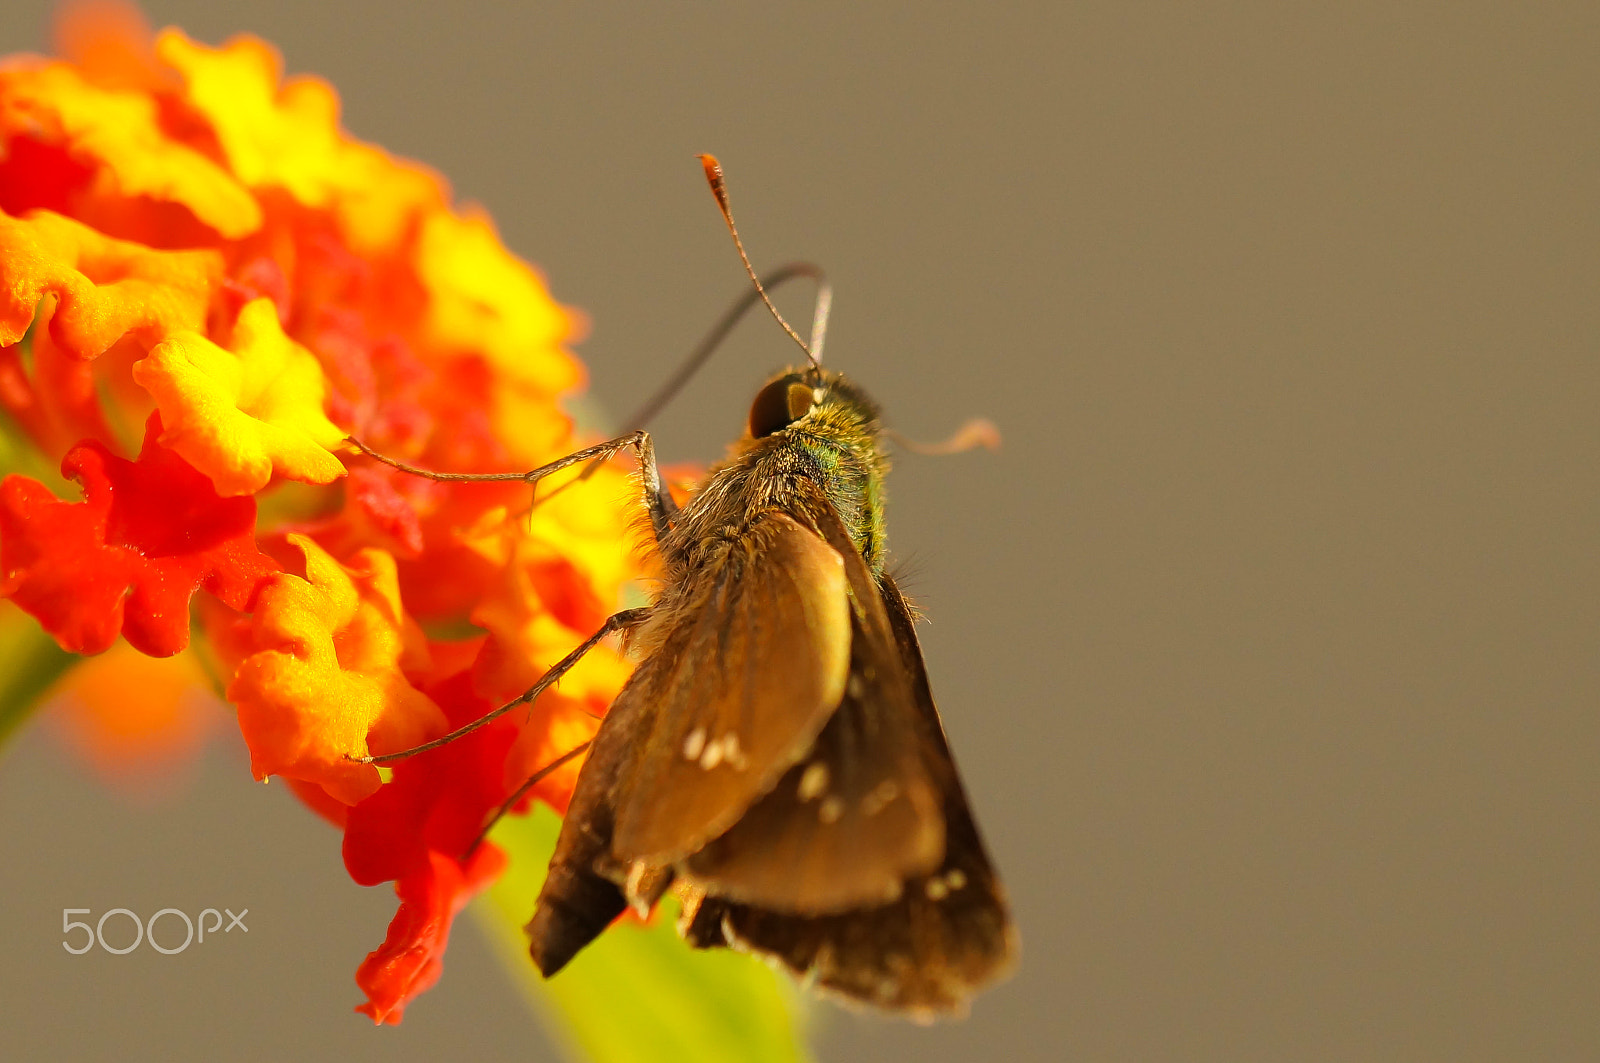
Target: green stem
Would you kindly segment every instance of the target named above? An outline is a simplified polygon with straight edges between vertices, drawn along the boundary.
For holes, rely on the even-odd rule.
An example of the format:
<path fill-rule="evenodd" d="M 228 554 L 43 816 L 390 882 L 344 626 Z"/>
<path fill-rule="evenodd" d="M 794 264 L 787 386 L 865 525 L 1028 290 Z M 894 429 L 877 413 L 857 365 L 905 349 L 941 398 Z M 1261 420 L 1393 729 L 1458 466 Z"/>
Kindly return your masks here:
<path fill-rule="evenodd" d="M 0 751 L 37 708 L 45 691 L 68 669 L 82 658 L 63 650 L 45 633 L 31 617 L 17 612 L 0 625 Z"/>
<path fill-rule="evenodd" d="M 674 929 L 675 903 L 668 897 L 649 927 L 626 918 L 607 930 L 549 982 L 539 976 L 528 957 L 528 941 L 521 927 L 528 919 L 560 827 L 557 817 L 541 804 L 527 817 L 505 817 L 490 837 L 511 855 L 511 864 L 499 881 L 472 907 L 490 941 L 570 1059 L 587 1063 L 657 1063 L 662 1060 L 694 1060 L 698 1063 L 809 1063 L 811 1057 L 804 1043 L 804 1017 L 793 987 L 756 959 L 720 949 L 694 951 L 679 939 Z"/>

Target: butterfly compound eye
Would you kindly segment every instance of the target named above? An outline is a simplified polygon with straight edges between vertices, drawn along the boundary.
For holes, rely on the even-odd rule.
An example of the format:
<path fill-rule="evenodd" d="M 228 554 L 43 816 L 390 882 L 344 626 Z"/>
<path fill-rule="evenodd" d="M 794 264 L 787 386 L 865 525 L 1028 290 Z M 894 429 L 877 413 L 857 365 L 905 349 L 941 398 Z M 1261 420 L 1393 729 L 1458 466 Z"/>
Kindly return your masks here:
<path fill-rule="evenodd" d="M 801 382 L 785 377 L 774 381 L 765 386 L 753 401 L 750 414 L 750 430 L 753 437 L 760 438 L 771 435 L 785 428 L 809 412 L 815 402 L 812 388 Z"/>

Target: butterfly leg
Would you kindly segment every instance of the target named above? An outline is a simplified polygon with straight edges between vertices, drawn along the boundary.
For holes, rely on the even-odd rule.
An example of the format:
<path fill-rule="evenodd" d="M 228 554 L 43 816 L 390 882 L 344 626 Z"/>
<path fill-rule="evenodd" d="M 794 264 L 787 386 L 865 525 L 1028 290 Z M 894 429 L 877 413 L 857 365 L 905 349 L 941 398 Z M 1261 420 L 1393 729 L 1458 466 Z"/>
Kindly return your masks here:
<path fill-rule="evenodd" d="M 586 740 L 537 770 L 526 780 L 494 811 L 462 856 L 463 861 L 469 858 L 499 821 L 538 783 L 558 769 L 585 752 L 592 743 Z"/>
<path fill-rule="evenodd" d="M 405 473 L 441 482 L 523 482 L 532 485 L 554 473 L 586 461 L 602 462 L 625 449 L 633 448 L 638 456 L 645 497 L 655 537 L 659 542 L 665 535 L 678 508 L 661 480 L 650 435 L 645 430 L 638 430 L 585 448 L 534 469 L 523 472 L 481 473 L 443 472 L 416 467 L 373 450 L 354 437 L 347 437 L 346 442 L 375 460 Z"/>
<path fill-rule="evenodd" d="M 650 613 L 650 608 L 634 608 L 614 614 L 592 635 L 549 669 L 529 690 L 485 715 L 439 738 L 412 748 L 388 754 L 351 758 L 359 763 L 370 764 L 385 764 L 404 759 L 447 744 L 489 723 L 515 708 L 533 702 L 581 660 L 584 655 L 607 636 L 634 626 L 643 621 Z"/>
<path fill-rule="evenodd" d="M 633 444 L 639 456 L 640 474 L 646 506 L 649 512 L 654 538 L 659 545 L 666 539 L 672 518 L 676 515 L 678 508 L 669 491 L 661 480 L 651 438 L 646 431 L 640 430 L 623 439 L 637 439 Z"/>

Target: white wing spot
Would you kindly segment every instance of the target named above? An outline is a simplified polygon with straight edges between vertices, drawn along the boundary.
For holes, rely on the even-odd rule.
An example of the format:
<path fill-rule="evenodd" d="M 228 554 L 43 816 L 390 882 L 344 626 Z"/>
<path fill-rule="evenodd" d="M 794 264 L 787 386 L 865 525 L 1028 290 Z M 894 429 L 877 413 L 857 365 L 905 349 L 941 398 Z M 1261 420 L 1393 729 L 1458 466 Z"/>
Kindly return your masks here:
<path fill-rule="evenodd" d="M 703 728 L 698 727 L 689 733 L 684 742 L 683 751 L 685 759 L 693 761 L 699 758 L 704 747 L 706 736 Z"/>
<path fill-rule="evenodd" d="M 823 824 L 832 824 L 840 818 L 844 810 L 844 802 L 837 795 L 826 797 L 819 806 L 818 817 Z"/>
<path fill-rule="evenodd" d="M 703 769 L 708 770 L 715 768 L 723 759 L 724 749 L 720 740 L 716 740 L 707 744 L 706 748 L 700 758 L 700 764 Z"/>
<path fill-rule="evenodd" d="M 741 770 L 748 766 L 748 762 L 740 746 L 739 739 L 735 733 L 730 732 L 723 737 L 722 741 L 724 752 L 724 759 L 733 767 Z"/>
<path fill-rule="evenodd" d="M 848 678 L 847 687 L 847 693 L 853 699 L 859 700 L 863 698 L 865 691 L 864 684 L 860 675 L 852 672 Z"/>
<path fill-rule="evenodd" d="M 938 901 L 944 898 L 948 893 L 948 886 L 941 878 L 931 878 L 925 882 L 925 893 L 930 900 Z"/>
<path fill-rule="evenodd" d="M 636 861 L 631 865 L 625 889 L 626 894 L 632 906 L 637 914 L 645 918 L 649 913 L 649 906 L 645 899 L 639 896 L 640 889 L 650 869 L 643 861 Z"/>
<path fill-rule="evenodd" d="M 967 879 L 963 871 L 958 868 L 952 868 L 945 876 L 945 880 L 950 890 L 954 891 L 962 889 L 967 884 Z"/>
<path fill-rule="evenodd" d="M 804 803 L 820 796 L 826 791 L 829 781 L 829 769 L 825 763 L 817 761 L 807 766 L 798 784 L 798 797 Z"/>
<path fill-rule="evenodd" d="M 862 810 L 865 815 L 872 816 L 878 813 L 898 796 L 898 785 L 892 780 L 884 780 L 867 795 L 862 801 Z"/>

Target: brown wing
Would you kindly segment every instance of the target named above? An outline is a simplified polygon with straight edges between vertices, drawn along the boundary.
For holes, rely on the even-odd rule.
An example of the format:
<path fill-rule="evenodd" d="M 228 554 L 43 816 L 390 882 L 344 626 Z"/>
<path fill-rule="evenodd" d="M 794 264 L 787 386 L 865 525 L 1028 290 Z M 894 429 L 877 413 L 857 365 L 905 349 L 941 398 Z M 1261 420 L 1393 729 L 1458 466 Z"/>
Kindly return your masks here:
<path fill-rule="evenodd" d="M 695 568 L 671 600 L 658 603 L 665 631 L 634 684 L 647 707 L 633 742 L 630 765 L 618 775 L 612 852 L 623 865 L 661 867 L 677 863 L 728 829 L 808 751 L 845 693 L 852 631 L 843 558 L 818 537 L 782 512 L 770 512 L 718 547 L 719 553 Z"/>
<path fill-rule="evenodd" d="M 685 910 L 684 934 L 693 943 L 704 946 L 724 944 L 770 956 L 816 986 L 854 1000 L 923 1020 L 964 1012 L 968 998 L 984 985 L 1006 974 L 1015 962 L 1018 946 L 1004 891 L 993 869 L 971 815 L 933 704 L 908 608 L 891 579 L 882 578 L 883 599 L 900 653 L 913 674 L 923 761 L 940 789 L 946 836 L 945 856 L 935 872 L 910 878 L 897 902 L 821 916 L 804 916 L 704 896 Z"/>
<path fill-rule="evenodd" d="M 622 913 L 628 903 L 619 885 L 625 872 L 610 856 L 614 825 L 614 799 L 619 775 L 626 771 L 641 733 L 647 728 L 652 679 L 648 667 L 637 668 L 614 700 L 593 741 L 578 778 L 531 921 L 527 926 L 532 959 L 546 977 L 553 975 Z"/>
<path fill-rule="evenodd" d="M 689 858 L 680 869 L 697 886 L 717 897 L 786 912 L 820 914 L 879 904 L 897 897 L 908 877 L 935 869 L 944 855 L 944 826 L 938 793 L 924 764 L 912 676 L 893 637 L 891 623 L 878 588 L 830 506 L 809 513 L 843 556 L 852 598 L 850 670 L 844 698 L 807 755 L 725 833 Z"/>
<path fill-rule="evenodd" d="M 772 513 L 756 522 L 747 534 L 727 542 L 671 595 L 659 601 L 638 636 L 653 647 L 611 706 L 583 765 L 529 929 L 532 958 L 549 977 L 621 913 L 629 895 L 647 906 L 672 877 L 671 865 L 737 819 L 808 749 L 844 691 L 849 664 L 850 624 L 846 580 L 840 555 L 783 513 Z"/>

